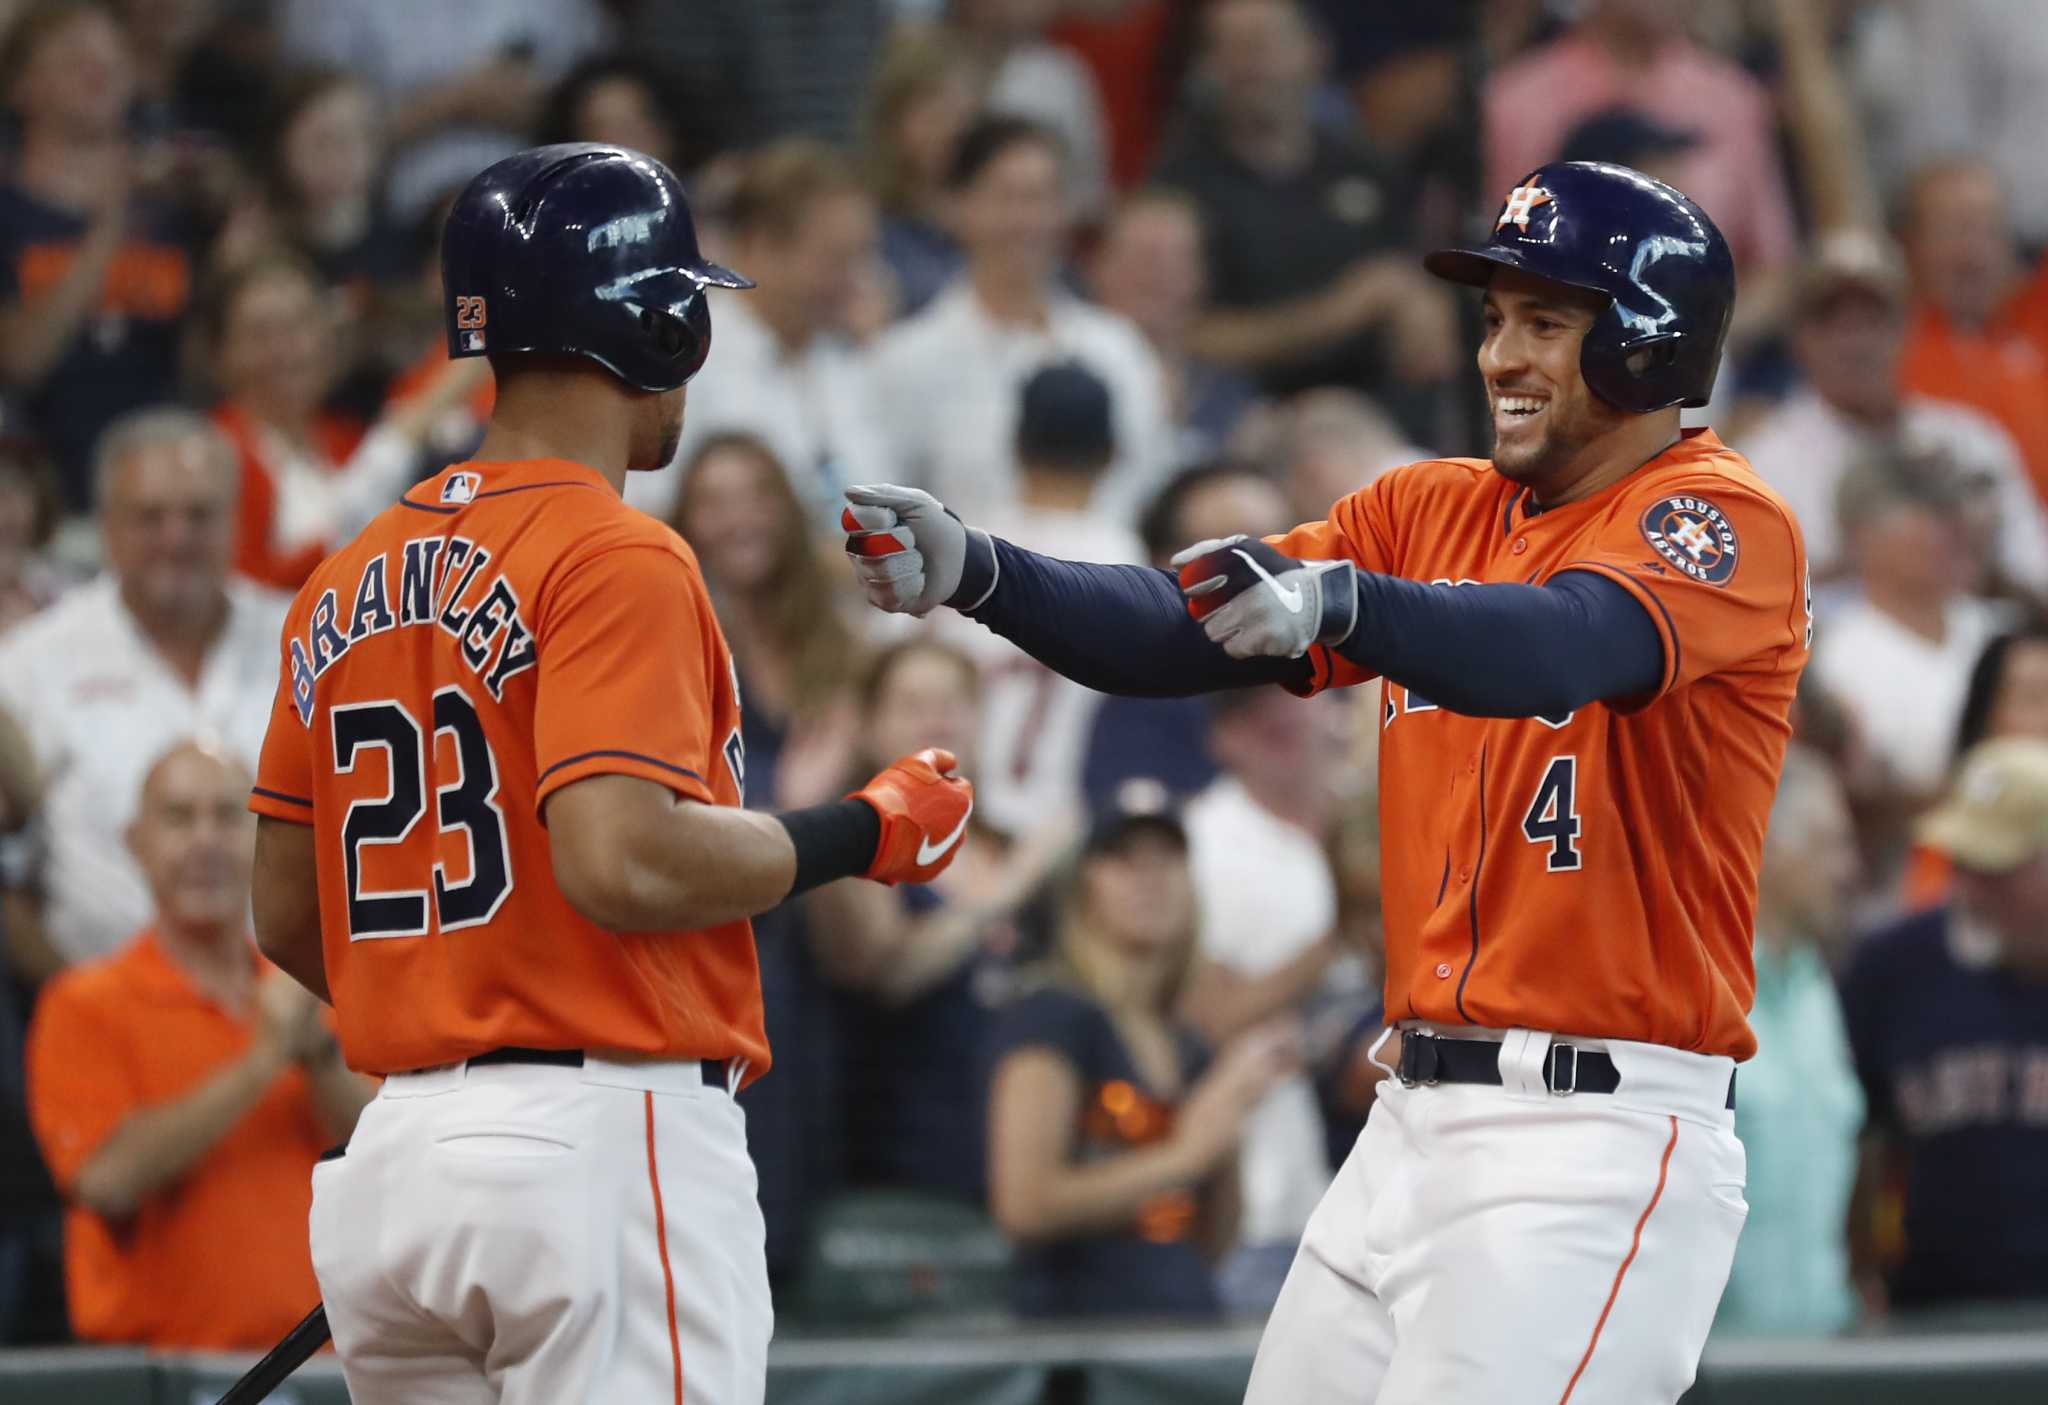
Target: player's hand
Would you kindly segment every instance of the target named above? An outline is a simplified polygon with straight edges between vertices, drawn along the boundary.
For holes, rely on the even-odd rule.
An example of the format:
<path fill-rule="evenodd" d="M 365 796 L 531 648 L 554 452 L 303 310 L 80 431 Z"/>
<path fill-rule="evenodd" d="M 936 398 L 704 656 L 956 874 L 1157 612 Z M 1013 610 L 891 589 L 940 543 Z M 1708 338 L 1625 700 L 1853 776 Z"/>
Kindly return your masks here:
<path fill-rule="evenodd" d="M 888 884 L 928 882 L 944 870 L 958 853 L 973 807 L 972 783 L 956 774 L 957 760 L 951 752 L 929 748 L 899 759 L 868 782 L 855 796 L 873 806 L 880 818 L 880 837 L 875 858 L 863 877 Z"/>
<path fill-rule="evenodd" d="M 1298 1019 L 1284 1015 L 1257 1025 L 1231 1040 L 1191 1090 L 1176 1115 L 1173 1134 L 1174 1144 L 1191 1174 L 1205 1174 L 1237 1146 L 1246 1115 L 1276 1082 L 1300 1069 L 1302 1058 L 1302 1032 Z"/>
<path fill-rule="evenodd" d="M 1350 635 L 1356 623 L 1357 595 L 1351 563 L 1340 561 L 1301 561 L 1284 555 L 1268 543 L 1241 535 L 1201 542 L 1171 557 L 1190 614 L 1203 624 L 1206 635 L 1234 658 L 1272 657 L 1299 658 L 1315 643 L 1336 644 Z"/>
<path fill-rule="evenodd" d="M 950 599 L 960 586 L 967 553 L 967 527 L 935 498 L 918 489 L 883 484 L 852 486 L 845 491 L 849 505 L 842 512 L 842 525 L 847 533 L 846 549 L 857 579 L 870 602 L 882 611 L 922 616 Z"/>

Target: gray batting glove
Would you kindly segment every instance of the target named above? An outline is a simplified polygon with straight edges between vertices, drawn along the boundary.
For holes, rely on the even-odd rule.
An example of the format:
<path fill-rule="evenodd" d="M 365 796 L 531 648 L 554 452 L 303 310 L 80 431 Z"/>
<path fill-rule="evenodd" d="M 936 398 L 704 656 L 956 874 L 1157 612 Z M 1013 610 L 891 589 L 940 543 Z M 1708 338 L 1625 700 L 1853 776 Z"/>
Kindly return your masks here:
<path fill-rule="evenodd" d="M 1357 587 L 1351 562 L 1289 558 L 1268 543 L 1241 535 L 1199 542 L 1171 557 L 1190 614 L 1201 623 L 1207 636 L 1233 658 L 1273 657 L 1299 658 L 1315 643 L 1336 644 L 1349 637 L 1357 622 Z"/>
<path fill-rule="evenodd" d="M 846 551 L 857 579 L 871 604 L 884 611 L 921 617 L 941 604 L 955 603 L 953 597 L 959 592 L 969 549 L 969 529 L 930 494 L 914 488 L 883 484 L 849 486 L 845 494 L 849 506 L 842 512 L 842 525 L 847 533 Z"/>

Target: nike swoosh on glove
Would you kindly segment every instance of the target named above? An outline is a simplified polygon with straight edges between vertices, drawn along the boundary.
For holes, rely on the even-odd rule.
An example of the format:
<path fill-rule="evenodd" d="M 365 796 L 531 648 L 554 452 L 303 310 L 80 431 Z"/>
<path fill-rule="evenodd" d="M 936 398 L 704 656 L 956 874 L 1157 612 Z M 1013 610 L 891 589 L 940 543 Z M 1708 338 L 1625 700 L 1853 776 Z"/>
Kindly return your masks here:
<path fill-rule="evenodd" d="M 1356 623 L 1357 593 L 1352 564 L 1344 561 L 1303 561 L 1288 557 L 1264 541 L 1238 535 L 1198 543 L 1171 557 L 1190 615 L 1202 623 L 1206 635 L 1234 658 L 1273 657 L 1298 658 L 1315 643 L 1338 644 L 1350 635 Z"/>
<path fill-rule="evenodd" d="M 846 490 L 848 505 L 842 512 L 842 526 L 847 533 L 846 551 L 858 581 L 871 604 L 884 611 L 922 616 L 950 599 L 959 587 L 965 566 L 968 528 L 933 496 L 918 489 L 886 485 L 857 485 Z"/>
<path fill-rule="evenodd" d="M 887 884 L 928 882 L 947 867 L 959 851 L 973 807 L 973 784 L 956 774 L 957 760 L 951 752 L 928 748 L 899 759 L 870 780 L 855 796 L 873 806 L 880 818 L 880 836 L 875 858 L 863 876 Z"/>

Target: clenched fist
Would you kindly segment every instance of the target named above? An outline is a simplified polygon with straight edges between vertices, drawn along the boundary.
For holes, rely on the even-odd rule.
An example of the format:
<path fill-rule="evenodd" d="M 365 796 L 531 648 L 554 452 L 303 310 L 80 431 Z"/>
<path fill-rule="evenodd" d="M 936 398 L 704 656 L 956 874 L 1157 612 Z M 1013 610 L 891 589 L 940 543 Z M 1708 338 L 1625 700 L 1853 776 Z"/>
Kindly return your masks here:
<path fill-rule="evenodd" d="M 957 762 L 952 753 L 929 747 L 898 760 L 871 779 L 855 796 L 873 806 L 880 818 L 880 837 L 875 856 L 864 877 L 887 884 L 928 882 L 946 868 L 958 851 L 973 808 L 973 786 L 956 772 Z"/>

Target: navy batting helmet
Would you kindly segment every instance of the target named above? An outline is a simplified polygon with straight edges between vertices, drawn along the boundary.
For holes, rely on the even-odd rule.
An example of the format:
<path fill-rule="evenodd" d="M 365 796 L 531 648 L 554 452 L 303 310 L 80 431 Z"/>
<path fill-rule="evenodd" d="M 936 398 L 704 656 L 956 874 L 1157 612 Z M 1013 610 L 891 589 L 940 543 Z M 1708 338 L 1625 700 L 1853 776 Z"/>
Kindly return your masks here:
<path fill-rule="evenodd" d="M 591 142 L 536 147 L 494 163 L 468 184 L 450 210 L 443 238 L 442 267 L 449 351 L 455 357 L 514 352 L 568 354 L 590 358 L 639 390 L 657 392 L 678 388 L 703 366 L 712 340 L 706 287 L 749 288 L 752 280 L 702 259 L 681 181 L 660 161 L 624 148 Z"/>
<path fill-rule="evenodd" d="M 1602 163 L 1572 162 L 1547 165 L 1527 175 L 1508 196 L 1484 245 L 1433 252 L 1423 261 L 1431 272 L 1450 281 L 1483 288 L 1499 266 L 1603 295 L 1608 301 L 1581 343 L 1581 372 L 1591 392 L 1620 409 L 1636 412 L 1706 404 L 1716 376 L 1735 295 L 1734 265 L 1725 239 L 1705 213 L 1682 193 L 1632 168 Z"/>

